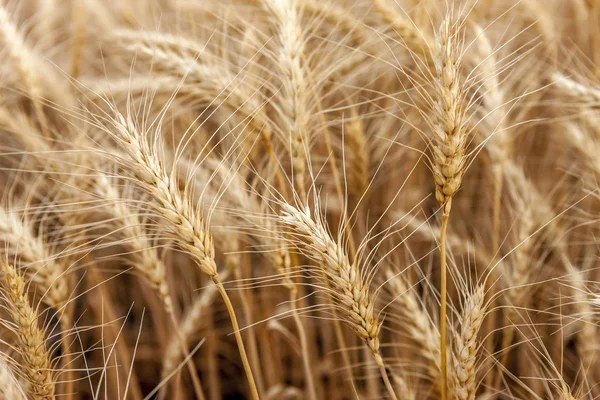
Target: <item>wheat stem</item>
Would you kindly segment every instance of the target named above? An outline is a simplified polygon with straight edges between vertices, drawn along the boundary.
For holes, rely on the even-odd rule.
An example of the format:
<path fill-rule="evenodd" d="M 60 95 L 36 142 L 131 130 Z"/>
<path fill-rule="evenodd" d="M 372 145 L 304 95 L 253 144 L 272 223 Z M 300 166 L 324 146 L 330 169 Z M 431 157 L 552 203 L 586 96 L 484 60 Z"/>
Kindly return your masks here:
<path fill-rule="evenodd" d="M 250 388 L 251 397 L 255 400 L 259 400 L 260 399 L 253 375 L 248 357 L 247 357 L 243 341 L 241 335 L 235 311 L 228 295 L 218 275 L 213 275 L 212 279 L 225 303 L 228 312 L 230 317 L 239 351 L 246 374 Z"/>
<path fill-rule="evenodd" d="M 389 378 L 387 371 L 383 362 L 381 358 L 381 356 L 377 357 L 376 356 L 376 361 L 378 364 L 380 372 L 381 375 L 387 390 L 393 400 L 398 400 L 392 385 Z"/>
<path fill-rule="evenodd" d="M 441 376 L 441 388 L 442 400 L 447 399 L 447 349 L 446 342 L 447 300 L 447 276 L 446 253 L 446 233 L 448 222 L 449 214 L 443 213 L 440 232 L 440 315 L 440 350 Z"/>
<path fill-rule="evenodd" d="M 252 365 L 256 378 L 257 389 L 261 397 L 265 397 L 264 392 L 265 394 L 264 382 L 262 374 L 261 366 L 256 337 L 253 327 L 246 330 L 249 353 L 249 357 L 252 361 Z M 253 320 L 252 317 L 252 310 L 250 298 L 250 293 L 242 292 L 239 296 L 243 311 L 247 324 L 251 324 Z M 242 281 L 243 277 L 237 263 L 234 269 L 234 275 L 237 280 Z"/>
<path fill-rule="evenodd" d="M 308 399 L 317 400 L 318 398 L 314 382 L 311 361 L 307 350 L 309 345 L 307 338 L 306 331 L 299 316 L 296 304 L 297 300 L 297 285 L 293 285 L 290 291 L 290 298 L 291 306 L 293 309 L 292 315 L 296 325 L 302 351 L 303 352 L 302 361 L 306 383 L 306 387 L 308 394 Z"/>

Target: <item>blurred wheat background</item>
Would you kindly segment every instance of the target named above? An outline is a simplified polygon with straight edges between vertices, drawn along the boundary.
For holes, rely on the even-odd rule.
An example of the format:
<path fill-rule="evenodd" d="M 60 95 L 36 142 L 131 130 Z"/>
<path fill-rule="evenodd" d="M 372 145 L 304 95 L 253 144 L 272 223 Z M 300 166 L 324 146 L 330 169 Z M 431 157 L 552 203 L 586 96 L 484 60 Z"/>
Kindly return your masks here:
<path fill-rule="evenodd" d="M 0 11 L 0 397 L 7 400 L 92 399 L 408 399 L 594 399 L 600 397 L 600 277 L 598 267 L 600 224 L 600 2 L 589 0 L 2 0 Z"/>

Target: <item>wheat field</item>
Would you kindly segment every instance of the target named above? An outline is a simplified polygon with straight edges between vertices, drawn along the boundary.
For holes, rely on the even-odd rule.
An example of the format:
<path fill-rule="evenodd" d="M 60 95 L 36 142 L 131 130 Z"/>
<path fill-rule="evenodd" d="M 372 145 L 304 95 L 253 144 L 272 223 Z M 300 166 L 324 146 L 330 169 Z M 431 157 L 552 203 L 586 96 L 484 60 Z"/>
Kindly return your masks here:
<path fill-rule="evenodd" d="M 264 400 L 377 399 L 583 400 L 600 398 L 600 239 L 600 1 L 589 0 L 1 0 L 0 17 L 0 399 Z"/>

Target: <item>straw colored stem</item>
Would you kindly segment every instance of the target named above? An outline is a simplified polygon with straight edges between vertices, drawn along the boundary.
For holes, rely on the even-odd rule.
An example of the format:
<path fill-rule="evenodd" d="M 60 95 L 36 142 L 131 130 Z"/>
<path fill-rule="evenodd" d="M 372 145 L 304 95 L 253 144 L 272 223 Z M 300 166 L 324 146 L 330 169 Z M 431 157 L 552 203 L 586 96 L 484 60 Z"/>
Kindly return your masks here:
<path fill-rule="evenodd" d="M 310 356 L 306 350 L 308 347 L 307 335 L 297 310 L 296 304 L 297 298 L 297 287 L 295 284 L 290 291 L 290 299 L 293 310 L 292 315 L 296 325 L 303 355 L 302 361 L 306 383 L 307 398 L 313 400 L 317 400 L 318 398 L 315 387 L 313 376 Z"/>
<path fill-rule="evenodd" d="M 61 320 L 61 341 L 63 352 L 63 369 L 66 374 L 66 378 L 64 388 L 64 399 L 69 400 L 73 398 L 74 387 L 73 366 L 71 365 L 72 359 L 67 343 L 68 337 L 67 333 L 68 325 Z"/>
<path fill-rule="evenodd" d="M 253 328 L 248 328 L 246 332 L 248 348 L 248 353 L 256 378 L 256 383 L 258 391 L 261 397 L 265 398 L 265 393 L 264 382 L 261 369 L 261 365 L 255 332 Z M 252 324 L 252 307 L 250 306 L 251 302 L 249 300 L 249 293 L 244 292 L 239 295 L 245 318 L 248 324 Z M 242 279 L 239 268 L 234 269 L 236 279 L 241 281 Z"/>
<path fill-rule="evenodd" d="M 443 212 L 440 234 L 440 299 L 441 297 L 440 306 L 440 361 L 442 374 L 441 379 L 441 388 L 442 400 L 447 399 L 447 357 L 446 340 L 447 330 L 446 326 L 447 300 L 447 276 L 446 253 L 446 235 L 449 213 Z"/>
<path fill-rule="evenodd" d="M 391 383 L 384 363 L 382 358 L 379 354 L 375 354 L 375 361 L 379 367 L 380 373 L 381 375 L 387 390 L 389 394 L 393 400 L 398 400 L 398 398 L 395 393 L 393 387 Z"/>
<path fill-rule="evenodd" d="M 216 286 L 227 308 L 232 324 L 236 341 L 238 346 L 239 351 L 247 378 L 249 386 L 251 397 L 254 400 L 258 400 L 260 399 L 257 388 L 243 341 L 234 309 L 230 299 L 222 283 L 217 275 L 213 275 L 212 279 Z"/>

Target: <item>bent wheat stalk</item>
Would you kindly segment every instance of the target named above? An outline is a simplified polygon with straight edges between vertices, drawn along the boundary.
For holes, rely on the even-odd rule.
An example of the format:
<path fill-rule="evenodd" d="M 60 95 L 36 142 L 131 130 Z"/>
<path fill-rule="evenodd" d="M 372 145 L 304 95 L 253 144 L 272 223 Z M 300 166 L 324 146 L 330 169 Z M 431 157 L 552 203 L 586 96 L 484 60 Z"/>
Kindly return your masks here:
<path fill-rule="evenodd" d="M 215 252 L 211 234 L 199 211 L 193 204 L 186 191 L 182 192 L 175 177 L 175 170 L 168 174 L 159 155 L 159 149 L 151 147 L 147 139 L 147 131 L 139 132 L 130 115 L 126 118 L 116 110 L 112 109 L 115 113 L 114 118 L 110 120 L 113 130 L 103 126 L 100 120 L 96 120 L 128 154 L 128 160 L 121 160 L 134 176 L 140 185 L 152 198 L 155 202 L 154 206 L 156 214 L 165 222 L 168 236 L 194 261 L 201 271 L 211 278 L 226 305 L 230 317 L 239 351 L 248 381 L 252 398 L 260 399 L 246 352 L 234 308 L 224 287 L 219 277 L 214 257 Z"/>
<path fill-rule="evenodd" d="M 379 350 L 379 332 L 382 324 L 374 313 L 374 300 L 369 291 L 369 287 L 356 263 L 350 264 L 348 257 L 340 245 L 333 240 L 323 224 L 317 210 L 314 220 L 309 209 L 300 210 L 286 203 L 282 203 L 282 212 L 280 219 L 283 224 L 291 229 L 298 241 L 297 245 L 304 248 L 307 255 L 322 266 L 324 275 L 332 287 L 330 294 L 339 304 L 345 318 L 370 350 L 379 369 L 390 396 L 395 400 L 397 399 L 387 373 L 384 362 Z"/>

